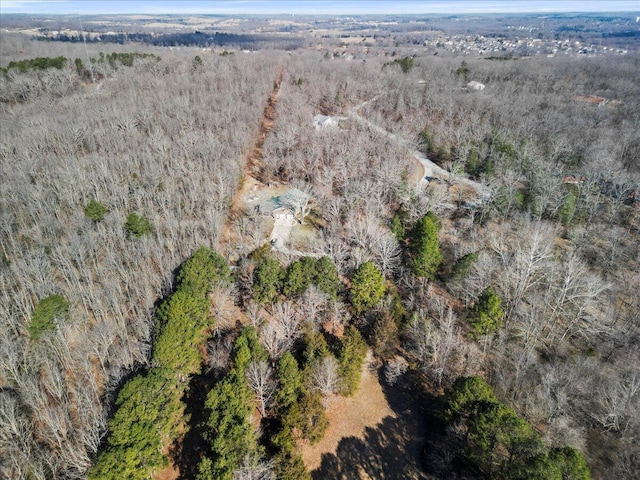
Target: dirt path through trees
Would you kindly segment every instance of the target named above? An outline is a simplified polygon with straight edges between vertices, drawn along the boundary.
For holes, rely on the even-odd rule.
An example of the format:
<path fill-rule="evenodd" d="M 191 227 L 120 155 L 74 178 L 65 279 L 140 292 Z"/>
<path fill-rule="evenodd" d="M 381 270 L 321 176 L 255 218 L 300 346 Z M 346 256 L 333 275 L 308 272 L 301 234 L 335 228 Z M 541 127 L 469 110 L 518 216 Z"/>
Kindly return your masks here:
<path fill-rule="evenodd" d="M 283 78 L 284 72 L 280 71 L 276 80 L 271 94 L 264 109 L 263 116 L 261 123 L 260 132 L 255 144 L 247 159 L 244 174 L 256 178 L 264 183 L 264 179 L 260 177 L 260 169 L 263 155 L 262 151 L 267 134 L 272 130 L 275 123 L 276 106 L 281 84 Z"/>
<path fill-rule="evenodd" d="M 406 148 L 412 156 L 419 164 L 423 170 L 423 174 L 418 181 L 416 187 L 420 189 L 425 188 L 429 181 L 427 178 L 437 177 L 438 178 L 454 184 L 461 184 L 475 191 L 480 200 L 484 201 L 490 198 L 491 191 L 483 185 L 479 183 L 452 173 L 442 168 L 429 159 L 419 151 L 414 149 L 407 145 L 395 134 L 390 132 L 360 115 L 358 111 L 368 104 L 374 102 L 378 97 L 376 96 L 371 99 L 353 108 L 349 112 L 349 117 L 370 128 L 376 132 L 387 137 Z"/>
<path fill-rule="evenodd" d="M 257 183 L 264 183 L 261 172 L 263 153 L 263 148 L 267 134 L 271 132 L 274 126 L 277 101 L 284 72 L 282 69 L 275 80 L 273 89 L 264 108 L 258 136 L 246 159 L 241 182 L 234 195 L 232 204 L 226 222 L 221 231 L 219 250 L 226 254 L 234 249 L 234 237 L 231 226 L 232 221 L 242 215 L 241 208 L 250 187 Z"/>
<path fill-rule="evenodd" d="M 243 202 L 244 188 L 249 177 L 256 179 L 264 184 L 264 178 L 261 178 L 261 170 L 263 154 L 263 148 L 267 134 L 271 132 L 274 126 L 277 101 L 284 72 L 280 71 L 274 83 L 274 87 L 270 95 L 264 108 L 259 133 L 254 145 L 247 156 L 243 173 L 243 182 L 236 191 L 230 211 L 229 220 L 234 218 L 238 213 Z"/>

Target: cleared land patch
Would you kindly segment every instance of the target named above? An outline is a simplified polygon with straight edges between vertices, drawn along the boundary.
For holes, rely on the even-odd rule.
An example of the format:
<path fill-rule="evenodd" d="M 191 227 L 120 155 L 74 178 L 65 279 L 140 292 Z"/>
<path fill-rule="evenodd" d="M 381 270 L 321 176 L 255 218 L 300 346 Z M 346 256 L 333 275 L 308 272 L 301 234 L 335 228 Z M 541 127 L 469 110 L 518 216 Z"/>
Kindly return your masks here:
<path fill-rule="evenodd" d="M 335 396 L 331 398 L 327 413 L 330 421 L 330 425 L 323 439 L 316 445 L 303 445 L 302 454 L 305 464 L 309 470 L 314 470 L 320 467 L 323 454 L 330 453 L 335 453 L 340 442 L 343 438 L 350 437 L 363 438 L 367 427 L 374 427 L 381 422 L 384 418 L 389 416 L 393 417 L 394 413 L 385 397 L 375 369 L 375 360 L 369 350 L 363 366 L 360 386 L 354 397 L 345 397 Z"/>

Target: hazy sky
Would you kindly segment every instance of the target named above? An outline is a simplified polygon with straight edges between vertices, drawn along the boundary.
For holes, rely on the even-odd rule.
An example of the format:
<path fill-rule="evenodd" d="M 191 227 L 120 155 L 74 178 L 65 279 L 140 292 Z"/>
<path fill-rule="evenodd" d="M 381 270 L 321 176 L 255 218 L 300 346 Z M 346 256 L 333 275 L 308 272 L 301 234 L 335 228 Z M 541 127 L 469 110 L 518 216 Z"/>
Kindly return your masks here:
<path fill-rule="evenodd" d="M 164 13 L 187 14 L 203 13 L 220 14 L 272 14 L 277 13 L 300 14 L 367 14 L 456 13 L 500 13 L 511 12 L 520 13 L 543 12 L 602 12 L 623 11 L 640 12 L 640 0 L 454 0 L 450 1 L 438 0 L 303 0 L 238 0 L 216 1 L 192 0 L 6 0 L 0 0 L 0 13 L 66 14 L 139 13 L 160 14 Z"/>

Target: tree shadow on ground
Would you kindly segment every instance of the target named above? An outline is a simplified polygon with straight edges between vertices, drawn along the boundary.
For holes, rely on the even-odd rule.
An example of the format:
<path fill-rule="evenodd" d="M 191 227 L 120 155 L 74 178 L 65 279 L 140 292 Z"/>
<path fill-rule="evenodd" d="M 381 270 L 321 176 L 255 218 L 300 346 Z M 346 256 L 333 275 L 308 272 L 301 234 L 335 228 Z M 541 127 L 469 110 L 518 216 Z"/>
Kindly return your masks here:
<path fill-rule="evenodd" d="M 174 464 L 179 469 L 180 473 L 178 480 L 191 480 L 196 478 L 200 461 L 203 455 L 208 452 L 209 446 L 203 437 L 206 412 L 204 406 L 207 394 L 212 388 L 216 381 L 215 374 L 207 374 L 203 375 L 196 375 L 191 378 L 189 386 L 182 400 L 186 403 L 185 415 L 188 419 L 186 434 L 173 445 L 170 454 Z"/>
<path fill-rule="evenodd" d="M 386 416 L 378 426 L 366 428 L 364 438 L 350 437 L 344 438 L 340 441 L 335 454 L 323 454 L 320 467 L 312 472 L 314 480 L 371 478 L 380 479 L 431 479 L 425 461 L 425 452 L 442 443 L 445 433 L 445 427 L 438 413 L 442 411 L 442 400 L 427 393 L 415 377 L 408 376 L 393 386 L 388 385 L 383 379 L 379 370 L 378 374 L 386 397 L 396 417 Z"/>

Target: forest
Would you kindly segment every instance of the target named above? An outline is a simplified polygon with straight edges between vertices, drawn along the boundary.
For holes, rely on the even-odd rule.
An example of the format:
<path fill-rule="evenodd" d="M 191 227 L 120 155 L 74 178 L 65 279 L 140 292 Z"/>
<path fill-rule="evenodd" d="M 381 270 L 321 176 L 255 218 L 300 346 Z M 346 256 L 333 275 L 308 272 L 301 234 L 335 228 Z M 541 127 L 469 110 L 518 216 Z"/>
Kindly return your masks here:
<path fill-rule="evenodd" d="M 0 68 L 0 477 L 11 479 L 350 479 L 354 478 L 477 479 L 635 479 L 640 471 L 640 193 L 640 55 L 635 51 L 619 57 L 494 59 L 437 55 L 402 46 L 370 51 L 361 58 L 315 49 L 262 49 L 259 53 L 143 44 L 44 42 L 4 32 Z M 336 425 L 350 423 L 344 407 L 368 394 L 374 385 L 390 413 L 360 432 L 337 436 Z"/>

